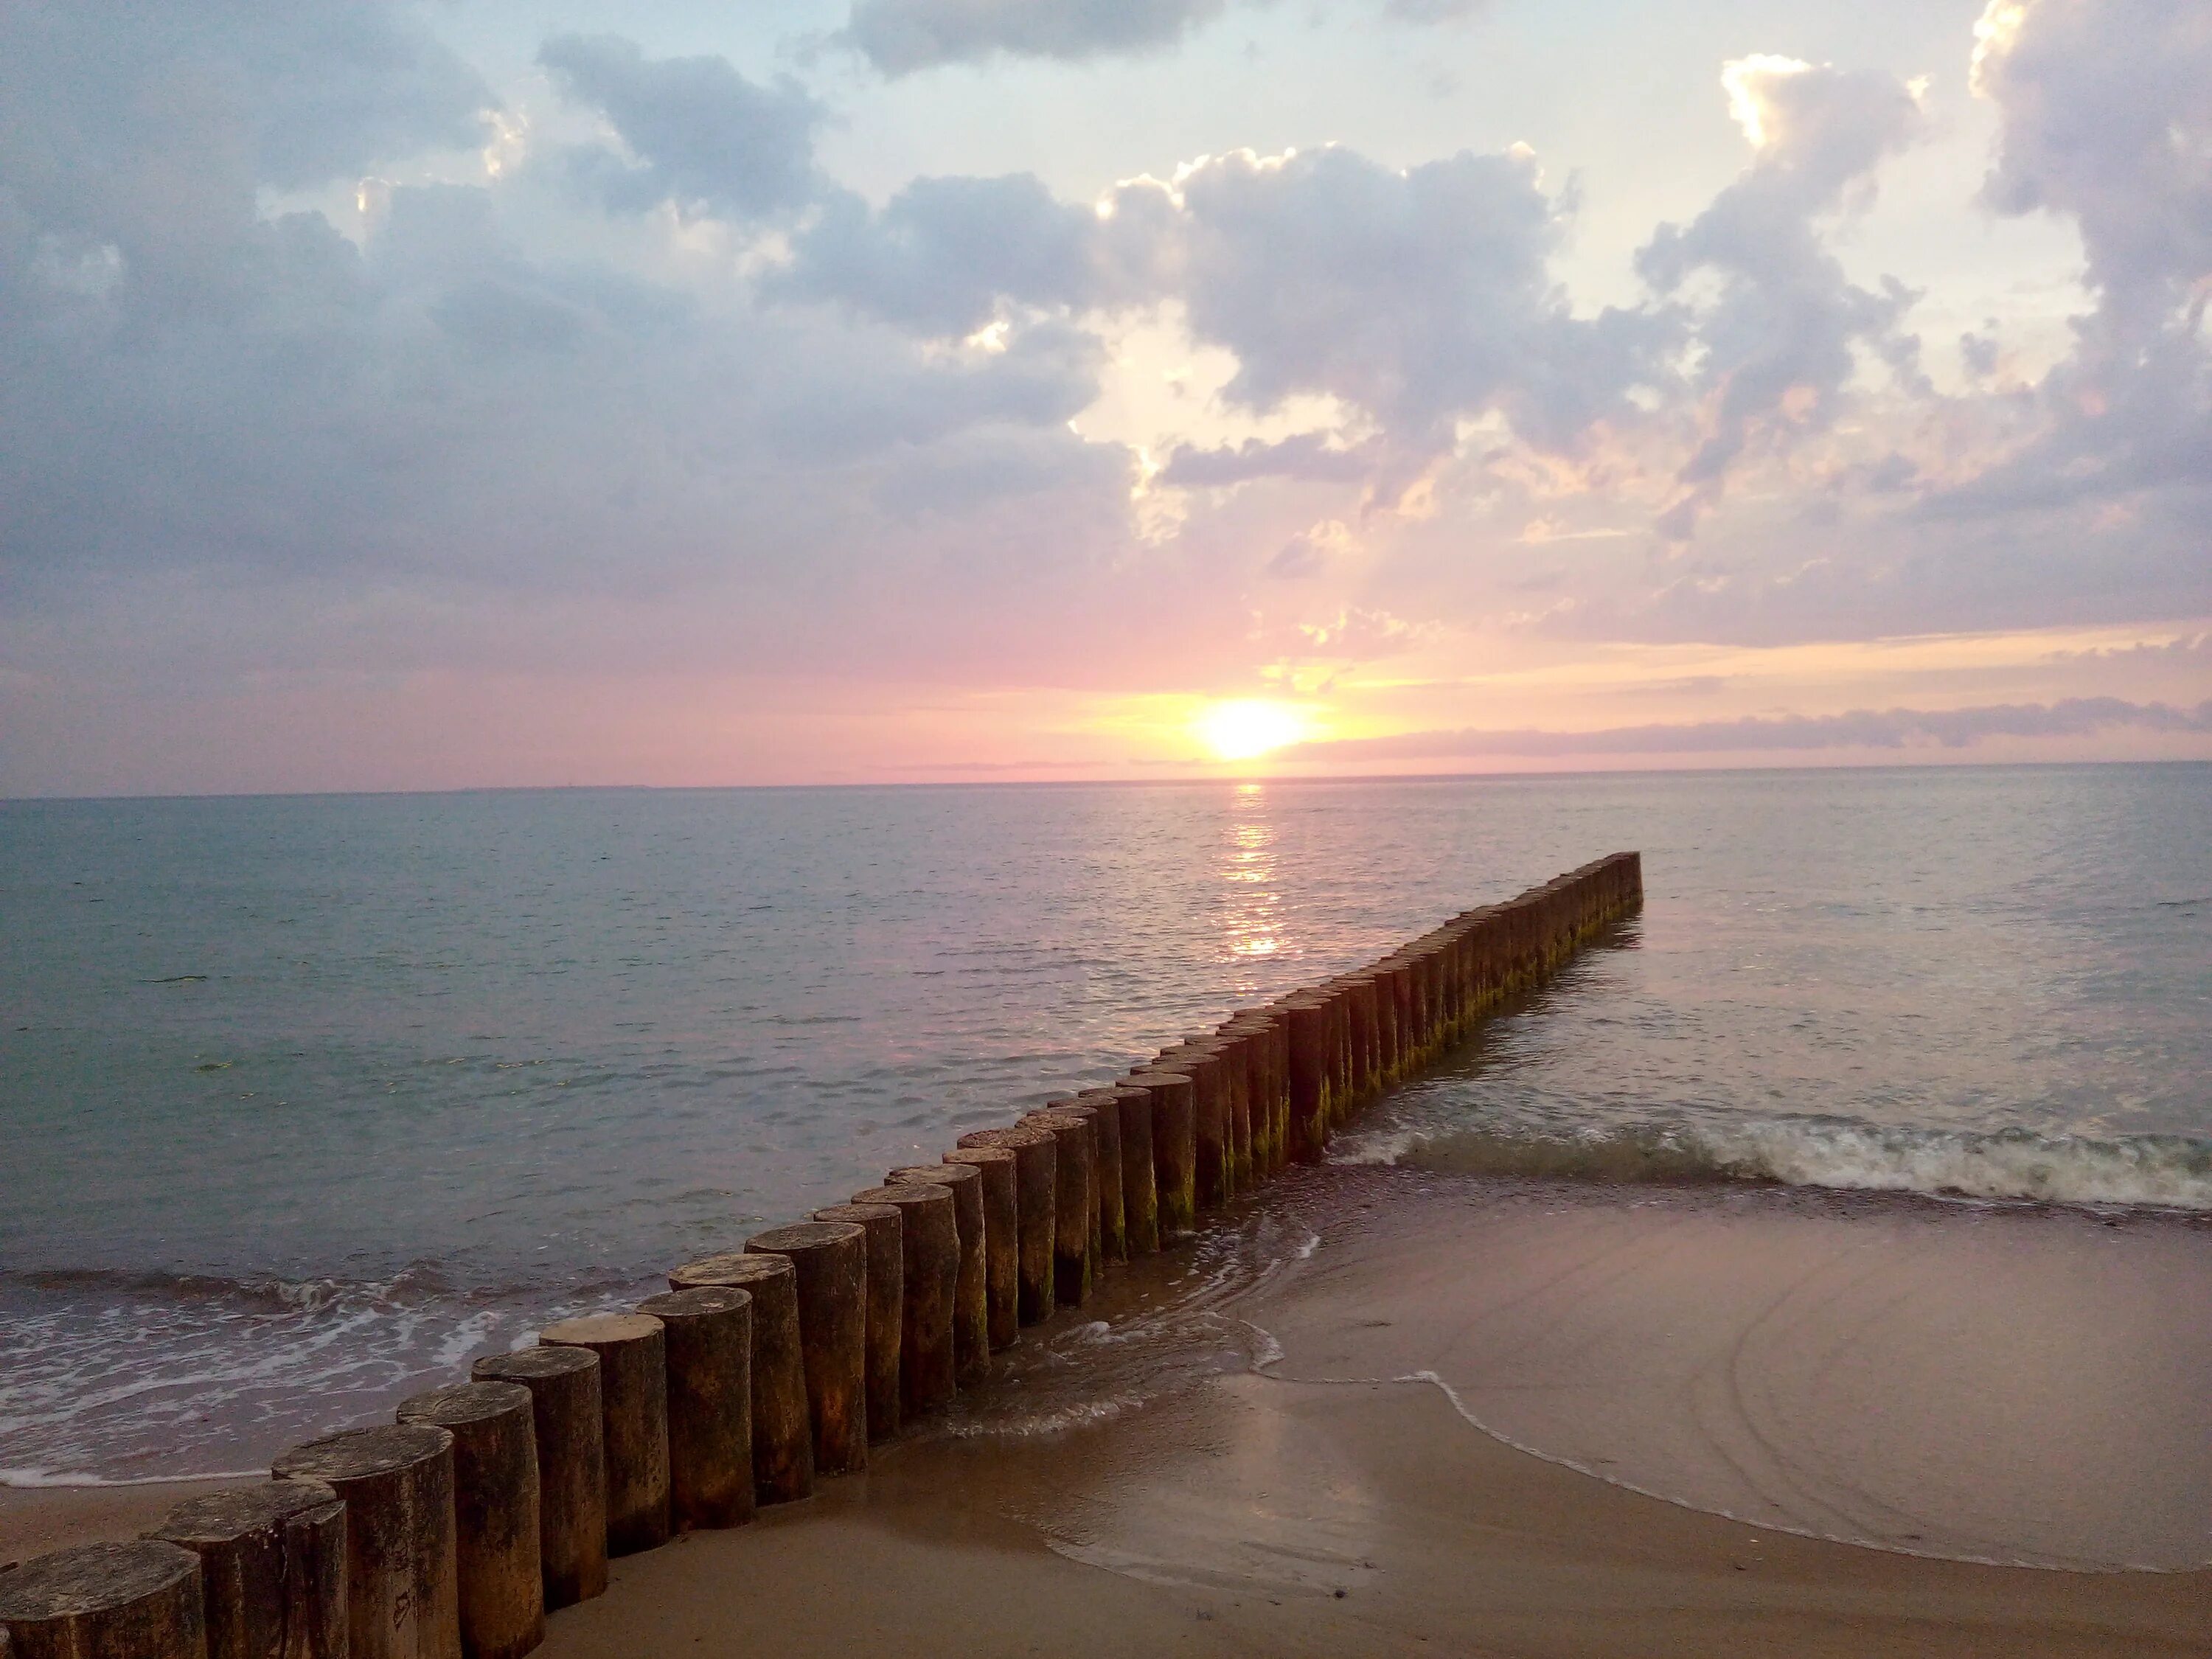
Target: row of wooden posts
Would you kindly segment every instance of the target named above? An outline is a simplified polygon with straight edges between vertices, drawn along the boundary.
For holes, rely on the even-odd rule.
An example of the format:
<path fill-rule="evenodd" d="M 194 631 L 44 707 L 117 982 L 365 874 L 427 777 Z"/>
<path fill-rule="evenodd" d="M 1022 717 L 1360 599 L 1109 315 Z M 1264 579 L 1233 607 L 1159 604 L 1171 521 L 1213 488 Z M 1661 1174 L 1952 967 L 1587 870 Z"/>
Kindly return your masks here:
<path fill-rule="evenodd" d="M 564 1321 L 540 1331 L 537 1347 L 477 1359 L 471 1379 L 404 1401 L 392 1425 L 352 1430 L 303 1445 L 276 1460 L 272 1480 L 191 1498 L 139 1542 L 82 1546 L 0 1574 L 0 1659 L 513 1659 L 540 1644 L 546 1612 L 600 1595 L 611 1558 L 655 1547 L 680 1530 L 735 1527 L 763 1505 L 806 1498 L 817 1479 L 864 1470 L 871 1449 L 981 1380 L 1021 1328 L 1088 1300 L 1103 1271 L 1193 1232 L 1200 1217 L 1297 1162 L 1315 1162 L 1350 1111 L 1455 1042 L 1481 1012 L 1641 900 L 1640 861 L 1632 852 L 1600 860 L 1503 904 L 1468 912 L 1364 969 L 1236 1014 L 1212 1032 L 1174 1043 L 1115 1083 L 1048 1103 L 1013 1126 L 966 1133 L 939 1164 L 908 1167 L 807 1220 L 756 1235 L 742 1251 L 684 1265 L 635 1311 Z"/>

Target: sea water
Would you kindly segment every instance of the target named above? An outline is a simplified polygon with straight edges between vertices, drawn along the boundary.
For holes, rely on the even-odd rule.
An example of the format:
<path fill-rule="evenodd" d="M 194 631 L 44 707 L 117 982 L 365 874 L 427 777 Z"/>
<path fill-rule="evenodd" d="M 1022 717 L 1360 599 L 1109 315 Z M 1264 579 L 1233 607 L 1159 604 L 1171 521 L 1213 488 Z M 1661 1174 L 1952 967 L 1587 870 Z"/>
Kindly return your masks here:
<path fill-rule="evenodd" d="M 0 804 L 0 1480 L 129 1480 L 256 1466 L 290 1439 L 360 1419 L 559 1313 L 620 1304 L 678 1261 L 736 1244 L 1053 1095 L 1103 1080 L 1180 1032 L 1379 953 L 1447 916 L 1620 848 L 1644 850 L 1647 907 L 1428 1078 L 1378 1104 L 1334 1152 L 1338 1158 L 1610 1182 L 1745 1180 L 1922 1191 L 1951 1201 L 2212 1208 L 2212 767 L 2174 766 L 1619 775 L 1510 780 L 679 792 L 590 792 Z"/>

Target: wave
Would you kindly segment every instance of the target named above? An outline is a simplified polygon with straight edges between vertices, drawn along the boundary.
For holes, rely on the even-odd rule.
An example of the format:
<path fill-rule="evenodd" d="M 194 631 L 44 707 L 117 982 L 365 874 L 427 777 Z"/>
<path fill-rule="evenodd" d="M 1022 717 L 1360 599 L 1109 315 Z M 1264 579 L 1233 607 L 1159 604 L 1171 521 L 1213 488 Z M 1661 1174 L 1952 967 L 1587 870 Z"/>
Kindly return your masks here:
<path fill-rule="evenodd" d="M 1570 1136 L 1507 1133 L 1481 1129 L 1403 1129 L 1364 1137 L 1335 1156 L 1335 1162 L 1392 1164 L 1459 1173 L 1547 1176 L 1623 1184 L 1743 1181 L 1849 1190 L 1910 1192 L 1945 1198 L 2212 1212 L 2212 1140 L 2170 1134 L 2098 1138 L 2011 1130 L 1980 1133 L 1879 1126 L 1845 1118 L 1778 1117 L 1723 1124 L 1646 1124 Z"/>

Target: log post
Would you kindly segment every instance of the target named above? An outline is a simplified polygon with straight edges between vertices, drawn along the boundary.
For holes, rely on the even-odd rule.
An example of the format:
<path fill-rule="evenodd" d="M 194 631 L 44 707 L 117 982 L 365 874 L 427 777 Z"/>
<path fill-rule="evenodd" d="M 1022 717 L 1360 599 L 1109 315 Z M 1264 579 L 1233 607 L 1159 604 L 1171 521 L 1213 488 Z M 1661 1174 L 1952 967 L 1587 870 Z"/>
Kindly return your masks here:
<path fill-rule="evenodd" d="M 986 1291 L 989 1345 L 994 1352 L 1012 1346 L 1018 1340 L 1019 1316 L 1019 1231 L 1015 1156 L 1004 1147 L 958 1148 L 944 1155 L 945 1164 L 975 1168 L 980 1178 L 985 1219 Z"/>
<path fill-rule="evenodd" d="M 608 1553 L 614 1558 L 657 1547 L 671 1537 L 665 1331 L 659 1321 L 640 1314 L 609 1314 L 558 1322 L 538 1333 L 541 1345 L 588 1348 L 599 1357 L 603 1444 L 606 1473 Z"/>
<path fill-rule="evenodd" d="M 545 1606 L 550 1611 L 595 1597 L 607 1588 L 605 1486 L 598 1356 L 587 1349 L 542 1347 L 477 1358 L 471 1374 L 479 1380 L 512 1382 L 529 1389 L 532 1401 L 533 1439 L 538 1471 L 540 1573 Z"/>
<path fill-rule="evenodd" d="M 1035 1128 L 1000 1128 L 972 1132 L 959 1138 L 959 1148 L 995 1147 L 1012 1152 L 1016 1161 L 1018 1250 L 1018 1322 L 1024 1327 L 1048 1318 L 1053 1310 L 1053 1249 L 1055 1233 L 1056 1140 L 1049 1131 Z"/>
<path fill-rule="evenodd" d="M 411 1396 L 397 1408 L 398 1422 L 434 1425 L 453 1434 L 459 1621 L 462 1650 L 471 1659 L 518 1659 L 543 1643 L 544 1624 L 538 1526 L 540 1498 L 531 1392 L 519 1384 L 476 1380 Z"/>
<path fill-rule="evenodd" d="M 1115 1087 L 1109 1085 L 1084 1091 L 1076 1097 L 1076 1105 L 1092 1109 L 1097 1164 L 1096 1181 L 1102 1263 L 1121 1263 L 1127 1259 L 1126 1197 L 1121 1164 L 1120 1115 Z"/>
<path fill-rule="evenodd" d="M 751 1521 L 755 1512 L 750 1391 L 751 1297 L 733 1287 L 708 1286 L 656 1295 L 639 1304 L 637 1312 L 662 1321 L 665 1340 L 672 1522 L 678 1532 L 732 1528 Z"/>
<path fill-rule="evenodd" d="M 1128 1085 L 1145 1090 L 1150 1095 L 1158 1235 L 1163 1244 L 1194 1231 L 1196 1218 L 1196 1146 L 1193 1083 L 1188 1074 L 1178 1072 L 1143 1070 L 1127 1079 Z"/>
<path fill-rule="evenodd" d="M 847 1204 L 826 1207 L 815 1212 L 817 1221 L 846 1223 L 860 1226 L 866 1236 L 866 1406 L 868 1437 L 872 1444 L 896 1436 L 901 1425 L 900 1360 L 904 1305 L 902 1225 L 899 1212 L 892 1206 Z"/>
<path fill-rule="evenodd" d="M 1085 1227 L 1087 1274 L 1091 1288 L 1097 1288 L 1103 1271 L 1103 1215 L 1100 1115 L 1097 1106 L 1076 1097 L 1060 1097 L 1048 1102 L 1038 1112 L 1026 1115 L 1025 1122 L 1048 1111 L 1081 1117 L 1089 1126 L 1087 1142 L 1090 1162 L 1089 1178 L 1085 1184 L 1087 1210 Z"/>
<path fill-rule="evenodd" d="M 1089 1118 L 1070 1111 L 1042 1110 L 1025 1116 L 1023 1125 L 1047 1129 L 1055 1137 L 1055 1231 L 1054 1257 L 1054 1295 L 1055 1305 L 1078 1307 L 1089 1299 L 1091 1285 L 1090 1242 L 1094 1210 L 1093 1186 L 1095 1182 L 1094 1134 Z"/>
<path fill-rule="evenodd" d="M 15 1659 L 208 1659 L 200 1559 L 191 1551 L 161 1540 L 143 1540 L 132 1543 L 95 1543 L 53 1552 L 0 1576 L 0 1654 L 12 1645 Z"/>
<path fill-rule="evenodd" d="M 1121 1146 L 1124 1236 L 1129 1257 L 1155 1253 L 1159 1246 L 1159 1227 L 1152 1128 L 1152 1097 L 1149 1091 L 1124 1085 L 1113 1088 L 1112 1097 L 1119 1121 Z"/>
<path fill-rule="evenodd" d="M 935 1183 L 945 1186 L 952 1193 L 960 1250 L 960 1262 L 954 1313 L 956 1374 L 962 1386 L 971 1386 L 988 1376 L 990 1347 L 988 1316 L 987 1229 L 981 1172 L 969 1164 L 948 1164 L 898 1168 L 887 1173 L 885 1184 Z"/>
<path fill-rule="evenodd" d="M 317 1482 L 270 1480 L 211 1492 L 180 1504 L 147 1537 L 188 1549 L 199 1559 L 208 1659 L 346 1659 L 348 1643 L 345 1507 L 333 1489 Z"/>
<path fill-rule="evenodd" d="M 813 1486 L 812 1432 L 802 1354 L 795 1276 L 787 1258 L 732 1252 L 681 1266 L 669 1275 L 672 1290 L 718 1285 L 744 1290 L 751 1296 L 753 1459 L 757 1502 L 766 1505 L 810 1497 Z"/>
<path fill-rule="evenodd" d="M 957 1389 L 957 1370 L 953 1324 L 959 1272 L 960 1248 L 952 1195 L 949 1188 L 933 1184 L 916 1183 L 867 1188 L 853 1195 L 853 1203 L 894 1205 L 901 1211 L 903 1291 L 901 1363 L 902 1418 L 909 1420 L 947 1405 Z"/>
<path fill-rule="evenodd" d="M 796 1279 L 801 1340 L 813 1435 L 817 1475 L 861 1473 L 867 1466 L 867 1245 L 866 1231 L 854 1223 L 815 1220 L 771 1230 L 748 1240 L 747 1253 L 786 1255 L 793 1263 Z"/>
<path fill-rule="evenodd" d="M 1318 1163 L 1327 1146 L 1332 1098 L 1330 1058 L 1330 1008 L 1328 1000 L 1319 994 L 1302 994 L 1287 1004 L 1291 1039 L 1291 1085 L 1290 1146 L 1291 1158 L 1303 1163 Z"/>
<path fill-rule="evenodd" d="M 412 1424 L 351 1431 L 309 1443 L 281 1455 L 271 1468 L 276 1479 L 316 1480 L 331 1488 L 346 1504 L 348 1619 L 349 1659 L 460 1659 L 453 1435 L 435 1425 Z"/>
<path fill-rule="evenodd" d="M 1228 1195 L 1228 1134 L 1224 1080 L 1218 1053 L 1210 1041 L 1186 1039 L 1163 1053 L 1158 1065 L 1191 1079 L 1195 1163 L 1194 1167 L 1194 1205 L 1199 1212 L 1218 1208 Z"/>

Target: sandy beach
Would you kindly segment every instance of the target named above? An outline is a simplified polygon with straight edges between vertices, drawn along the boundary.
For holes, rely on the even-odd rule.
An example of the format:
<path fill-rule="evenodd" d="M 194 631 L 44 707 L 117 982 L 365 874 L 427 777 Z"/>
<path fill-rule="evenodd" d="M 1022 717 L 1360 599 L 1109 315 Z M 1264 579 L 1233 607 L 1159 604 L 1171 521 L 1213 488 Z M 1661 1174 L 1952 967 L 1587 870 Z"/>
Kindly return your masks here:
<path fill-rule="evenodd" d="M 2205 1331 L 2212 1323 L 2212 1237 L 2168 1220 L 1745 1189 L 1620 1189 L 1337 1168 L 1302 1176 L 1188 1248 L 1126 1274 L 1104 1299 L 1031 1335 L 948 1420 L 875 1453 L 872 1469 L 732 1533 L 700 1534 L 618 1564 L 609 1595 L 555 1619 L 544 1652 L 559 1659 L 708 1654 L 1006 1653 L 2054 1655 L 2200 1653 L 2212 1644 L 2212 1572 L 1990 1565 L 1945 1557 L 2197 1565 L 2205 1560 Z M 0 1559 L 148 1524 L 191 1488 L 171 1486 L 0 1494 Z M 1882 1549 L 1833 1539 L 1917 1532 Z"/>

